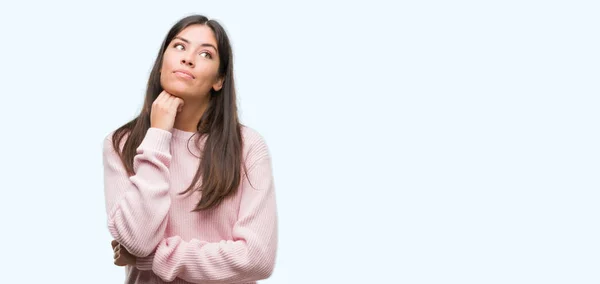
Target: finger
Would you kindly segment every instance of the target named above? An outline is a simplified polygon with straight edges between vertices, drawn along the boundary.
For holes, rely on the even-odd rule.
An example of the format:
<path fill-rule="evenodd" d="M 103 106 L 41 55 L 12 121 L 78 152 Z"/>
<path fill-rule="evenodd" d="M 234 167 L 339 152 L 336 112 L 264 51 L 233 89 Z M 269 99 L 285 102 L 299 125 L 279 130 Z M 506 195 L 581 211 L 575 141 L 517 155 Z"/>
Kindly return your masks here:
<path fill-rule="evenodd" d="M 183 100 L 180 98 L 173 96 L 173 101 L 172 99 L 169 103 L 169 108 L 175 110 L 176 112 L 180 112 L 182 110 L 183 106 Z"/>
<path fill-rule="evenodd" d="M 161 93 L 163 96 L 163 100 L 166 101 L 168 99 L 173 97 L 173 95 L 168 92 L 163 90 L 163 92 Z"/>
<path fill-rule="evenodd" d="M 158 104 L 162 104 L 168 96 L 166 92 L 164 91 L 160 93 L 154 101 L 154 103 Z"/>
<path fill-rule="evenodd" d="M 178 107 L 177 98 L 173 96 L 167 101 L 169 109 L 177 111 L 178 109 Z"/>
<path fill-rule="evenodd" d="M 175 110 L 179 111 L 182 109 L 183 105 L 183 101 L 182 99 L 178 97 L 172 96 L 173 99 L 169 101 L 169 106 L 171 109 L 175 109 Z"/>
<path fill-rule="evenodd" d="M 172 96 L 172 94 L 165 90 L 164 90 L 160 93 L 164 95 L 162 96 L 168 97 Z"/>
<path fill-rule="evenodd" d="M 111 243 L 112 248 L 115 249 L 113 248 L 119 244 L 116 240 L 112 240 Z"/>
<path fill-rule="evenodd" d="M 163 93 L 161 93 L 158 98 L 157 98 L 155 102 L 160 105 L 161 104 L 162 104 L 168 99 L 167 95 L 166 95 Z"/>
<path fill-rule="evenodd" d="M 115 258 L 115 264 L 119 266 L 125 266 L 127 265 L 127 261 L 123 256 L 119 256 L 116 260 Z"/>
<path fill-rule="evenodd" d="M 163 102 L 166 107 L 170 107 L 174 98 L 173 96 L 168 96 L 170 97 L 165 98 L 164 102 Z"/>
<path fill-rule="evenodd" d="M 183 109 L 184 103 L 185 103 L 183 99 L 179 98 L 177 99 L 178 107 L 178 111 L 181 111 Z"/>
<path fill-rule="evenodd" d="M 124 266 L 126 265 L 122 260 L 118 259 L 113 262 L 113 263 L 118 266 Z"/>

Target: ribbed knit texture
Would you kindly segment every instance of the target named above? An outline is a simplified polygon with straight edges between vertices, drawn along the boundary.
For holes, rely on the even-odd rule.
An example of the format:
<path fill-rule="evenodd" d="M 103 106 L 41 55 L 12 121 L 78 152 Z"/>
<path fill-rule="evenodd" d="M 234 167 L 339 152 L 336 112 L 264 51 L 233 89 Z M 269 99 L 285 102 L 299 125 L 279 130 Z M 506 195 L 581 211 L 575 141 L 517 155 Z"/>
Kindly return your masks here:
<path fill-rule="evenodd" d="M 253 129 L 242 126 L 242 136 L 244 140 L 243 160 L 248 170 L 248 178 L 242 168 L 242 180 L 237 192 L 225 200 L 214 210 L 203 212 L 191 212 L 201 197 L 201 193 L 197 191 L 183 195 L 178 195 L 189 186 L 199 166 L 199 157 L 206 138 L 201 139 L 199 147 L 194 145 L 197 134 L 191 139 L 193 133 L 174 129 L 170 131 L 154 128 L 149 129 L 134 158 L 135 175 L 129 177 L 112 145 L 112 132 L 104 139 L 103 154 L 105 199 L 109 233 L 131 253 L 138 256 L 136 266 L 126 266 L 126 283 L 252 283 L 270 276 L 274 267 L 277 247 L 277 215 L 271 157 L 263 137 Z"/>

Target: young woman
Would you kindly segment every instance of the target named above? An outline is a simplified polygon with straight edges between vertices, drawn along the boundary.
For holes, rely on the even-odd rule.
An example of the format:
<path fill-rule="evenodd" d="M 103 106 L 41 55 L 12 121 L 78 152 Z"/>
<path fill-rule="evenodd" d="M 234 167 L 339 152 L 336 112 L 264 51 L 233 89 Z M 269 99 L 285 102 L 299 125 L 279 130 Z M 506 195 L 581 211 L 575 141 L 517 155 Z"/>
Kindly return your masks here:
<path fill-rule="evenodd" d="M 273 271 L 277 247 L 277 214 L 270 153 L 265 141 L 258 132 L 240 123 L 237 114 L 231 46 L 226 32 L 219 23 L 200 15 L 193 15 L 182 19 L 171 28 L 163 42 L 149 77 L 144 104 L 140 114 L 134 119 L 107 135 L 103 148 L 104 182 L 108 228 L 113 238 L 114 264 L 126 267 L 126 283 L 250 283 L 269 277 Z"/>

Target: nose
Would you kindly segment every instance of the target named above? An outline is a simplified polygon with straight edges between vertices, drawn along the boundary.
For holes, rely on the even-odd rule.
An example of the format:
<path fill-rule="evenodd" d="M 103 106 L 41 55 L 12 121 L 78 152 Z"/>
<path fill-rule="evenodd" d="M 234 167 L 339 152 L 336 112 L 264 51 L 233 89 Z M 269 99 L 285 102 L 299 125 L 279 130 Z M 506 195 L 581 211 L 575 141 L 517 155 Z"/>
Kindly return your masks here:
<path fill-rule="evenodd" d="M 185 57 L 181 59 L 181 64 L 189 66 L 191 68 L 195 67 L 194 66 L 194 64 L 193 60 L 188 57 Z"/>

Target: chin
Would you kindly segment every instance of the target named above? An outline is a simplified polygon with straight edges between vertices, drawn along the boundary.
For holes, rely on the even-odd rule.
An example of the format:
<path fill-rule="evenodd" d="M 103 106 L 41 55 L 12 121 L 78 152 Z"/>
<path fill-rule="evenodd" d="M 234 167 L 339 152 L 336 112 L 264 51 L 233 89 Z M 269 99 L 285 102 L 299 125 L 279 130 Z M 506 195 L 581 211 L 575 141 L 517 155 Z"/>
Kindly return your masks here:
<path fill-rule="evenodd" d="M 190 97 L 190 93 L 191 93 L 188 86 L 183 86 L 180 84 L 176 84 L 168 83 L 166 84 L 162 84 L 163 89 L 167 92 L 175 96 L 180 97 Z"/>
<path fill-rule="evenodd" d="M 200 95 L 197 91 L 193 90 L 190 90 L 190 87 L 177 86 L 179 85 L 175 83 L 175 86 L 171 85 L 164 85 L 163 89 L 174 96 L 181 98 L 185 100 L 196 100 L 200 99 L 206 95 Z"/>

